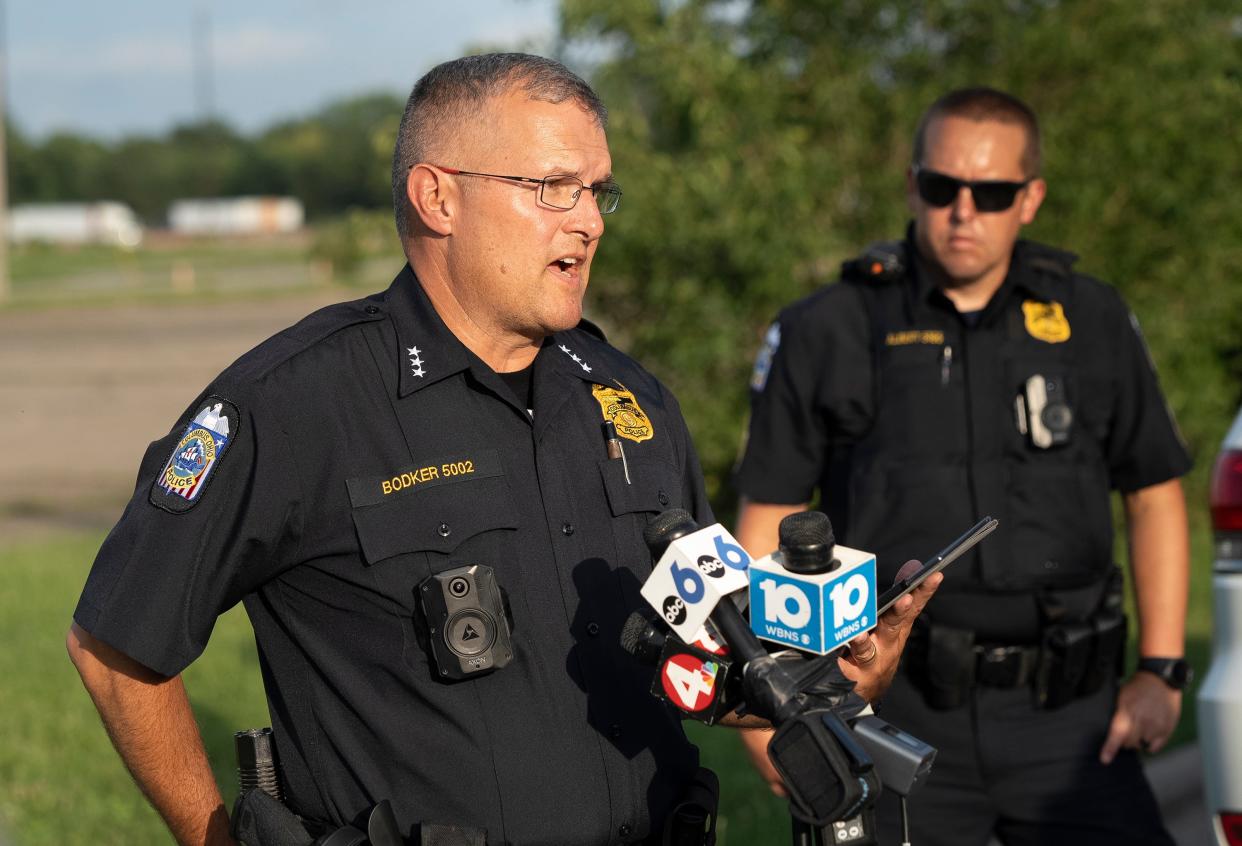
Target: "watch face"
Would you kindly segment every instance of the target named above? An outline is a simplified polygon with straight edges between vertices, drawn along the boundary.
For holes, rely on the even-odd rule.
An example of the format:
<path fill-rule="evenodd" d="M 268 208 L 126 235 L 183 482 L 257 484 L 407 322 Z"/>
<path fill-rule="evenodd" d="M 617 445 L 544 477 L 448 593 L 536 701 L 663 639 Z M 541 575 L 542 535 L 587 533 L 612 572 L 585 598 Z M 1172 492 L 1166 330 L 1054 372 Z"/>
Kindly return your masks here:
<path fill-rule="evenodd" d="M 1184 660 L 1179 660 L 1172 663 L 1168 669 L 1168 679 L 1179 688 L 1186 686 L 1191 679 L 1192 675 L 1191 669 L 1189 663 Z"/>

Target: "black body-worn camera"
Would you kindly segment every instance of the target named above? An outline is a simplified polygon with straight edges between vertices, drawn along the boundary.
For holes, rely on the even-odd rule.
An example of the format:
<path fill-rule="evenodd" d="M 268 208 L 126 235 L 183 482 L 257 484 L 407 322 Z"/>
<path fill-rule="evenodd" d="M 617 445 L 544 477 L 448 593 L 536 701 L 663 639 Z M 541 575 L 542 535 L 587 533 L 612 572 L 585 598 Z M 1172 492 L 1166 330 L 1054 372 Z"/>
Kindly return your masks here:
<path fill-rule="evenodd" d="M 1058 375 L 1047 376 L 1038 373 L 1028 378 L 1015 401 L 1019 432 L 1029 437 L 1032 445 L 1040 449 L 1047 449 L 1066 444 L 1070 440 L 1074 416 L 1068 402 L 1063 381 Z"/>
<path fill-rule="evenodd" d="M 504 667 L 513 658 L 512 635 L 503 597 L 492 568 L 484 565 L 469 565 L 435 574 L 421 584 L 418 593 L 436 669 L 441 678 L 458 680 L 472 677 Z"/>

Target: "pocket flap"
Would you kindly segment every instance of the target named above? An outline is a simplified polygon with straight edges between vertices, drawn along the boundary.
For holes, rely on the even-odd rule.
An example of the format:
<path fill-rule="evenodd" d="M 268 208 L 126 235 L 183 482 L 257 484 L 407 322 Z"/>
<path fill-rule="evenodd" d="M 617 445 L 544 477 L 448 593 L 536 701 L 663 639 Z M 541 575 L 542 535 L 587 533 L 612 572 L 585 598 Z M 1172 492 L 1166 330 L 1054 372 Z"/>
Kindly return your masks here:
<path fill-rule="evenodd" d="M 598 464 L 613 516 L 638 512 L 659 512 L 672 508 L 684 507 L 680 475 L 672 464 L 658 460 L 628 460 L 629 479 L 627 483 L 625 462 L 617 459 L 601 459 Z"/>
<path fill-rule="evenodd" d="M 352 516 L 365 560 L 370 565 L 401 553 L 426 551 L 450 553 L 466 540 L 484 532 L 499 529 L 517 529 L 517 523 L 507 484 L 503 476 L 468 480 L 426 489 L 388 502 L 353 508 Z"/>

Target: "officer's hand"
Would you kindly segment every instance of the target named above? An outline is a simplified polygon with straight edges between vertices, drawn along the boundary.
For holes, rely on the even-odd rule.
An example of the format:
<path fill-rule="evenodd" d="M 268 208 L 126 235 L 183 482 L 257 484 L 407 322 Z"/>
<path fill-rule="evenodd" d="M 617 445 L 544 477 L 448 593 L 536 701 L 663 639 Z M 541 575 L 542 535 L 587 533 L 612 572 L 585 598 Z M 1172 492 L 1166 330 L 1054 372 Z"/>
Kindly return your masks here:
<path fill-rule="evenodd" d="M 781 778 L 768 756 L 768 746 L 774 733 L 773 729 L 769 727 L 760 729 L 741 729 L 739 734 L 744 747 L 753 765 L 775 795 L 779 797 L 784 797 L 788 795 Z"/>
<path fill-rule="evenodd" d="M 907 596 L 903 597 L 881 616 L 875 629 L 850 641 L 849 656 L 838 659 L 843 673 L 856 683 L 856 692 L 869 702 L 874 702 L 886 691 L 896 672 L 901 653 L 909 636 L 914 621 L 943 580 L 942 573 L 935 573 Z M 898 581 L 916 572 L 922 566 L 918 560 L 912 560 L 905 563 L 894 578 Z"/>
<path fill-rule="evenodd" d="M 1100 761 L 1109 765 L 1121 748 L 1137 748 L 1153 753 L 1164 747 L 1178 722 L 1182 701 L 1182 692 L 1170 688 L 1154 674 L 1138 672 L 1122 685 L 1119 692 L 1116 710 L 1110 725 L 1106 740 L 1100 752 Z"/>

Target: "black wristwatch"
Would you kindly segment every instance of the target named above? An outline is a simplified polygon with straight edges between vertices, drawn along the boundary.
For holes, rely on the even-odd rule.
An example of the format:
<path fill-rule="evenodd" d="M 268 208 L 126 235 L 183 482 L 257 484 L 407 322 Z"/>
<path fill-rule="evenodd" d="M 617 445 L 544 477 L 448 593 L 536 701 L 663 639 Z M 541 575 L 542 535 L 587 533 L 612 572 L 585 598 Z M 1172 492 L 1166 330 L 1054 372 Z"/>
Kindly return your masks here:
<path fill-rule="evenodd" d="M 1175 690 L 1183 690 L 1193 679 L 1193 670 L 1188 662 L 1183 658 L 1169 658 L 1145 657 L 1138 660 L 1137 670 L 1154 674 L 1162 680 L 1166 685 Z"/>

